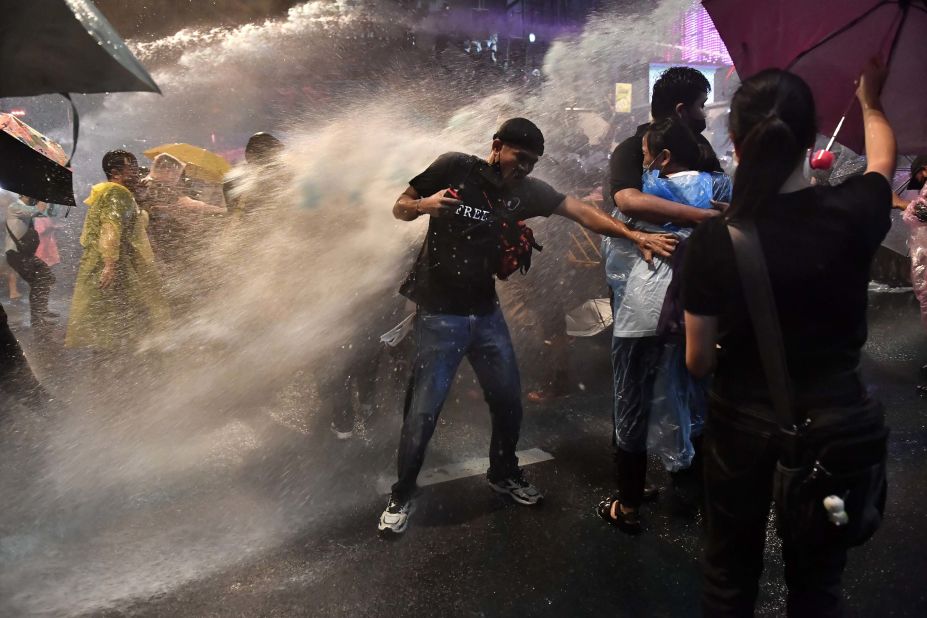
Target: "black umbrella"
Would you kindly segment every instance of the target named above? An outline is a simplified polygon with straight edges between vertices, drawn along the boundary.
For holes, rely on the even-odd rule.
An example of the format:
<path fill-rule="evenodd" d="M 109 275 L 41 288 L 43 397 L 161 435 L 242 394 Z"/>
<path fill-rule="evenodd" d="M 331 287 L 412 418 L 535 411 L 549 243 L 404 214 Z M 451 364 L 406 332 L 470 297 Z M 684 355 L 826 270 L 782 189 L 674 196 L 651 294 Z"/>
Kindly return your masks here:
<path fill-rule="evenodd" d="M 141 91 L 160 92 L 158 86 L 106 19 L 89 0 L 0 0 L 0 97 L 30 96 L 60 92 L 70 100 L 70 92 L 91 93 Z M 0 186 L 44 201 L 70 205 L 75 205 L 68 162 L 54 161 L 40 155 L 24 143 L 7 135 L 0 135 Z M 78 115 L 71 101 L 73 112 L 73 148 L 77 149 Z"/>
<path fill-rule="evenodd" d="M 9 191 L 29 196 L 45 202 L 75 206 L 75 200 L 72 188 L 72 172 L 67 166 L 67 156 L 60 146 L 14 116 L 0 113 L 0 187 Z"/>
<path fill-rule="evenodd" d="M 117 32 L 89 0 L 0 0 L 0 97 L 28 96 L 52 93 L 87 93 L 140 91 L 161 92 L 146 70 L 126 46 Z"/>

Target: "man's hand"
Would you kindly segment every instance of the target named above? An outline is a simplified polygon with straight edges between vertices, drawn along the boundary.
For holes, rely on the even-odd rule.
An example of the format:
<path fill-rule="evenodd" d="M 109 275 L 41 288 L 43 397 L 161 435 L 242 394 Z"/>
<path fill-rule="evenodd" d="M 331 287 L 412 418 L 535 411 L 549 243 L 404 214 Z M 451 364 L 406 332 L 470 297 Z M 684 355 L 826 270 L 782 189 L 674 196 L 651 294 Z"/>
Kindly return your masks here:
<path fill-rule="evenodd" d="M 420 199 L 416 202 L 416 209 L 421 214 L 426 214 L 435 217 L 443 216 L 450 213 L 463 202 L 461 200 L 451 197 L 446 197 L 445 194 L 451 190 L 448 188 L 440 190 L 429 197 Z"/>
<path fill-rule="evenodd" d="M 655 254 L 661 257 L 669 257 L 675 249 L 678 242 L 677 238 L 671 234 L 663 234 L 639 232 L 634 232 L 631 236 L 631 240 L 636 244 L 644 259 L 647 263 L 651 263 L 652 259 Z"/>
<path fill-rule="evenodd" d="M 115 280 L 116 274 L 115 262 L 106 262 L 100 276 L 99 285 L 99 289 L 106 289 L 110 287 Z"/>

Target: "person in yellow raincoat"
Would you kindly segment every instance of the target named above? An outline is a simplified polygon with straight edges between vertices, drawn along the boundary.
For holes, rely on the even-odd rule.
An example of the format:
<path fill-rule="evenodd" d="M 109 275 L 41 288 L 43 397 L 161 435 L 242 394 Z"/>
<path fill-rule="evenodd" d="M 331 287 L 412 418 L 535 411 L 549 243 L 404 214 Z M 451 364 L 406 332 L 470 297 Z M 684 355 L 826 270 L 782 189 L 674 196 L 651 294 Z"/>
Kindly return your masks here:
<path fill-rule="evenodd" d="M 155 267 L 146 231 L 147 217 L 141 217 L 132 192 L 139 179 L 138 166 L 135 156 L 125 151 L 117 150 L 106 154 L 103 159 L 103 168 L 108 181 L 95 185 L 85 203 L 89 206 L 80 240 L 83 250 L 73 297 L 65 342 L 67 347 L 87 347 L 99 350 L 109 350 L 130 345 L 164 324 L 170 314 L 160 288 L 160 278 Z"/>

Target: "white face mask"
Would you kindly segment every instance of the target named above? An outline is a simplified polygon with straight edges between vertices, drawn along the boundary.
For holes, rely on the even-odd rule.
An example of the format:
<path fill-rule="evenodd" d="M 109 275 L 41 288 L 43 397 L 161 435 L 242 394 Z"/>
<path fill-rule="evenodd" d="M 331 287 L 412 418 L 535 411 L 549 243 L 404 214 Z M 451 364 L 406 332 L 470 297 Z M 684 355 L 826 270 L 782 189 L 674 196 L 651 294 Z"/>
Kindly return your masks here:
<path fill-rule="evenodd" d="M 655 169 L 655 165 L 656 165 L 660 162 L 664 151 L 654 158 L 654 159 L 649 166 L 643 166 L 643 173 L 646 174 L 651 172 L 655 172 L 659 173 L 660 171 L 659 169 Z"/>

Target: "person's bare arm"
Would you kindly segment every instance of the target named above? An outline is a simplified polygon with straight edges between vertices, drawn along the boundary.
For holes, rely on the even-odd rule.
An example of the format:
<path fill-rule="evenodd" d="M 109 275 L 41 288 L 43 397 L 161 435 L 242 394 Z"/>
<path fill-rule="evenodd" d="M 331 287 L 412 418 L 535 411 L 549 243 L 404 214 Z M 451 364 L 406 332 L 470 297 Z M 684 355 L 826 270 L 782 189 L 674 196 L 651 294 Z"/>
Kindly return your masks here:
<path fill-rule="evenodd" d="M 892 129 L 881 107 L 880 94 L 887 75 L 887 70 L 878 58 L 873 58 L 867 64 L 860 78 L 856 94 L 862 109 L 865 135 L 865 151 L 867 162 L 867 173 L 872 172 L 879 173 L 891 183 L 894 175 L 897 155 L 896 140 Z"/>
<path fill-rule="evenodd" d="M 720 211 L 713 209 L 703 209 L 681 204 L 652 195 L 647 194 L 635 188 L 627 188 L 616 192 L 613 197 L 619 210 L 626 216 L 659 225 L 671 223 L 684 227 L 692 227 L 705 220 L 719 215 Z"/>
<path fill-rule="evenodd" d="M 182 196 L 177 200 L 177 205 L 182 208 L 191 213 L 214 215 L 223 215 L 227 213 L 227 209 L 223 206 L 215 206 L 186 196 Z"/>
<path fill-rule="evenodd" d="M 592 231 L 605 236 L 627 238 L 637 245 L 645 260 L 649 262 L 654 254 L 667 258 L 674 250 L 678 240 L 672 234 L 653 234 L 633 230 L 621 221 L 615 219 L 596 208 L 571 196 L 567 196 L 554 212 L 559 215 L 567 218 Z"/>
<path fill-rule="evenodd" d="M 98 286 L 102 289 L 106 289 L 114 282 L 116 274 L 116 264 L 120 255 L 121 228 L 110 221 L 104 221 L 101 226 L 99 236 L 97 242 L 97 249 L 102 257 L 104 265 L 100 275 Z"/>
<path fill-rule="evenodd" d="M 450 189 L 442 189 L 431 196 L 426 198 L 421 198 L 415 189 L 410 186 L 399 197 L 393 207 L 393 214 L 396 219 L 407 221 L 415 220 L 421 215 L 426 214 L 432 216 L 442 216 L 448 213 L 461 204 L 460 200 L 443 196 Z"/>
<path fill-rule="evenodd" d="M 685 316 L 686 338 L 686 364 L 689 371 L 695 378 L 701 378 L 711 373 L 714 369 L 716 362 L 716 350 L 718 327 L 718 318 L 714 316 L 699 316 L 686 311 Z"/>

